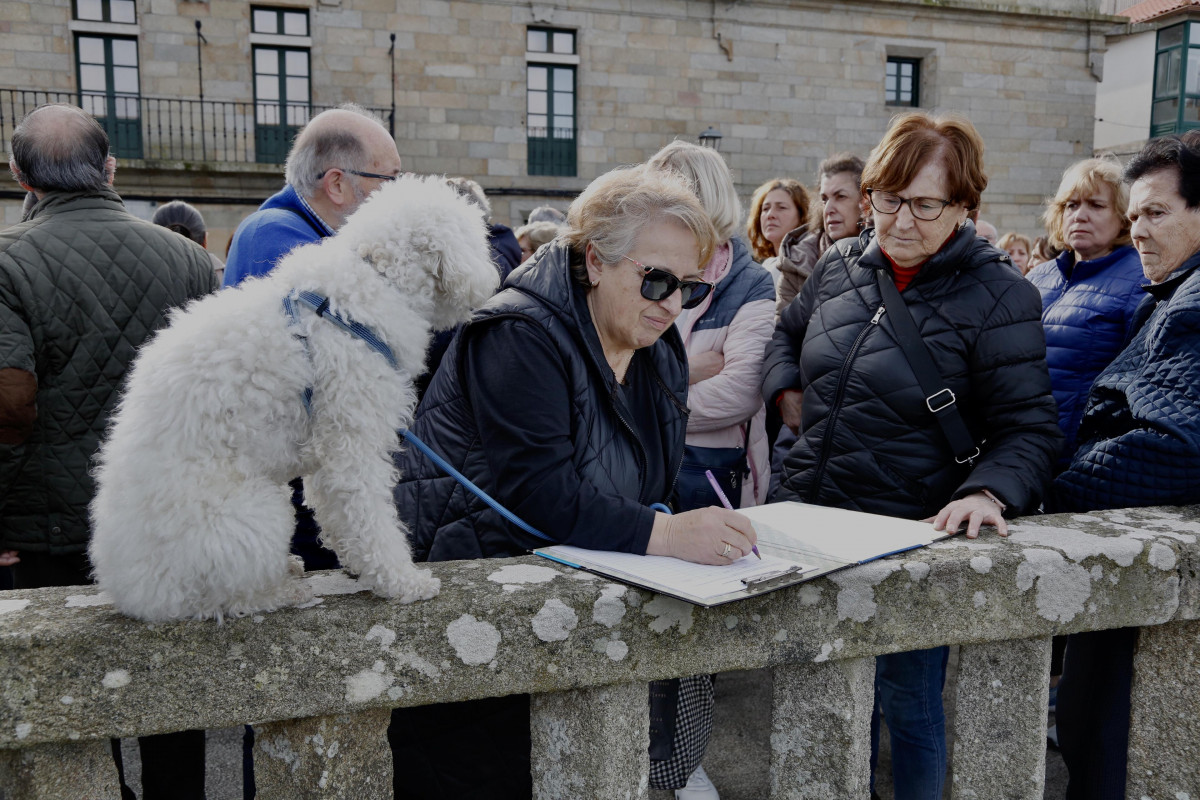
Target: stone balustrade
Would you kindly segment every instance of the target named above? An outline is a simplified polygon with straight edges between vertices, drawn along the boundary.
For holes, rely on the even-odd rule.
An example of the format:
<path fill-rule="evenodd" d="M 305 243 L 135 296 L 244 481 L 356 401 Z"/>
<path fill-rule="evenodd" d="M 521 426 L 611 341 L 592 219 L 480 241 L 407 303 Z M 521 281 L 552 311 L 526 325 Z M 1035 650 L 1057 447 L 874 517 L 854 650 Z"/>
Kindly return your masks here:
<path fill-rule="evenodd" d="M 391 798 L 391 762 L 385 736 L 390 708 L 518 693 L 532 693 L 534 787 L 537 798 L 647 798 L 647 682 L 655 678 L 766 667 L 775 669 L 771 743 L 771 798 L 866 798 L 874 654 L 961 644 L 951 790 L 953 798 L 1041 798 L 1045 765 L 1045 727 L 1051 635 L 1124 626 L 1143 626 L 1135 669 L 1128 797 L 1164 800 L 1200 797 L 1200 510 L 1156 508 L 1028 518 L 1013 525 L 1011 538 L 954 539 L 753 599 L 707 610 L 534 558 L 433 564 L 443 589 L 435 600 L 404 606 L 378 599 L 338 572 L 310 575 L 316 598 L 305 606 L 235 620 L 148 625 L 120 616 L 92 586 L 0 593 L 0 755 L 8 800 L 117 798 L 108 738 L 254 723 L 259 798 Z"/>

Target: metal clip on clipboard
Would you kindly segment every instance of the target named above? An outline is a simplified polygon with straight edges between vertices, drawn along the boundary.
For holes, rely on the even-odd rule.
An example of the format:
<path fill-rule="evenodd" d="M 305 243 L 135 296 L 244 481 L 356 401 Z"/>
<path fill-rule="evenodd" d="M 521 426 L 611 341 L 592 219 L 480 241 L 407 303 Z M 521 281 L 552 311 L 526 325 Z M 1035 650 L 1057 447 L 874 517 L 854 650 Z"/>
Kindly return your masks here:
<path fill-rule="evenodd" d="M 742 579 L 742 583 L 745 585 L 746 591 L 751 593 L 770 589 L 788 583 L 790 579 L 806 571 L 805 569 L 798 565 L 789 567 L 779 572 L 752 579 Z"/>

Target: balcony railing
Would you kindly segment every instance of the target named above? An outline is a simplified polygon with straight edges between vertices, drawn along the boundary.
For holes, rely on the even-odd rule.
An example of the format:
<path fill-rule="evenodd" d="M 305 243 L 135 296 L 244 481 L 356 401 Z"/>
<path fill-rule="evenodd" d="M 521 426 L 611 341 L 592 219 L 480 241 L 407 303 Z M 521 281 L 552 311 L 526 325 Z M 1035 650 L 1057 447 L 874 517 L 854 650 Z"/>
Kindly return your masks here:
<path fill-rule="evenodd" d="M 391 759 L 385 735 L 390 708 L 530 692 L 535 798 L 647 798 L 648 680 L 674 676 L 773 667 L 770 753 L 753 754 L 770 770 L 769 798 L 866 798 L 875 654 L 960 644 L 950 796 L 1042 800 L 1051 635 L 1128 626 L 1142 627 L 1134 665 L 1127 797 L 1200 798 L 1200 726 L 1196 722 L 1200 699 L 1200 508 L 1159 508 L 1028 518 L 1011 525 L 1012 538 L 954 539 L 777 592 L 709 610 L 607 582 L 533 557 L 434 564 L 443 592 L 431 601 L 404 606 L 377 599 L 340 572 L 311 575 L 316 603 L 231 621 L 147 625 L 118 615 L 93 586 L 0 592 L 0 765 L 7 798 L 117 798 L 109 738 L 253 722 L 259 798 L 391 798 Z"/>
<path fill-rule="evenodd" d="M 293 137 L 308 119 L 331 106 L 188 99 L 0 88 L 0 148 L 9 153 L 13 128 L 28 112 L 45 103 L 66 103 L 84 108 L 98 119 L 108 132 L 113 154 L 121 158 L 197 163 L 283 163 Z M 367 108 L 388 126 L 391 109 Z"/>

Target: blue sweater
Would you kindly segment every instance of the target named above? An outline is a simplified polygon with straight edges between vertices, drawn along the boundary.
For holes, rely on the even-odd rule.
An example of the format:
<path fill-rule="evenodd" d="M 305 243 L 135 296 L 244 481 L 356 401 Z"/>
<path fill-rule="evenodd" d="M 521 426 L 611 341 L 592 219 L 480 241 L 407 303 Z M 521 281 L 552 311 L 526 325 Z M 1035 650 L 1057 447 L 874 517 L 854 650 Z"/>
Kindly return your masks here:
<path fill-rule="evenodd" d="M 288 183 L 283 189 L 265 201 L 258 210 L 242 221 L 234 235 L 226 264 L 223 282 L 224 287 L 236 286 L 247 278 L 266 275 L 282 257 L 298 246 L 316 241 L 333 234 L 333 230 L 304 204 L 292 186 Z"/>
<path fill-rule="evenodd" d="M 1141 288 L 1145 281 L 1139 257 L 1133 246 L 1121 246 L 1108 255 L 1094 260 L 1075 262 L 1072 251 L 1063 252 L 1056 260 L 1039 265 L 1029 275 L 1029 279 L 1040 291 L 1043 303 L 1042 322 L 1045 330 L 1047 357 L 1053 394 L 1058 406 L 1059 424 L 1066 438 L 1059 465 L 1065 467 L 1075 449 L 1077 434 L 1089 391 L 1095 379 L 1129 341 L 1135 310 L 1145 295 Z"/>

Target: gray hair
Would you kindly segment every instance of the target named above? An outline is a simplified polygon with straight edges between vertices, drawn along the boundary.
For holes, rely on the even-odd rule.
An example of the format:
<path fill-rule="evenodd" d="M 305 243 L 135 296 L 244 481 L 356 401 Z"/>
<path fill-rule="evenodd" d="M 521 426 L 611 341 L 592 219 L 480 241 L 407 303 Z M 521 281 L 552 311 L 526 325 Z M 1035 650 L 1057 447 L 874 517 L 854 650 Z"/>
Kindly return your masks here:
<path fill-rule="evenodd" d="M 94 191 L 106 187 L 111 179 L 109 156 L 109 139 L 103 127 L 91 116 L 82 110 L 66 104 L 47 104 L 34 109 L 15 128 L 11 139 L 10 170 L 17 181 L 43 192 L 59 191 L 64 192 Z M 66 114 L 45 112 L 59 109 L 70 112 Z"/>
<path fill-rule="evenodd" d="M 446 181 L 457 193 L 465 198 L 482 211 L 485 222 L 491 222 L 491 206 L 482 187 L 474 180 L 464 177 L 447 177 Z"/>
<path fill-rule="evenodd" d="M 527 220 L 529 224 L 540 222 L 550 222 L 561 226 L 566 220 L 566 215 L 561 211 L 549 205 L 544 205 L 534 208 L 529 214 Z"/>
<path fill-rule="evenodd" d="M 709 216 L 684 178 L 675 171 L 654 169 L 645 165 L 615 169 L 596 178 L 573 202 L 568 211 L 568 221 L 561 234 L 572 250 L 571 270 L 574 280 L 585 287 L 590 287 L 585 262 L 586 247 L 592 245 L 601 263 L 614 264 L 633 247 L 643 228 L 652 221 L 665 218 L 684 226 L 695 236 L 699 254 L 696 270 L 702 270 L 719 242 Z"/>
<path fill-rule="evenodd" d="M 727 241 L 737 233 L 742 219 L 742 210 L 728 165 L 716 150 L 686 141 L 675 140 L 665 146 L 647 162 L 649 167 L 662 170 L 674 170 L 688 181 L 704 209 L 708 212 L 720 242 Z"/>
<path fill-rule="evenodd" d="M 357 134 L 340 127 L 320 123 L 321 114 L 317 114 L 296 138 L 286 160 L 285 179 L 303 197 L 313 197 L 319 188 L 321 178 L 328 169 L 335 168 L 360 167 L 368 157 L 367 149 Z M 345 103 L 332 110 L 351 112 L 379 124 L 378 120 L 363 107 L 353 103 Z"/>

